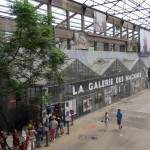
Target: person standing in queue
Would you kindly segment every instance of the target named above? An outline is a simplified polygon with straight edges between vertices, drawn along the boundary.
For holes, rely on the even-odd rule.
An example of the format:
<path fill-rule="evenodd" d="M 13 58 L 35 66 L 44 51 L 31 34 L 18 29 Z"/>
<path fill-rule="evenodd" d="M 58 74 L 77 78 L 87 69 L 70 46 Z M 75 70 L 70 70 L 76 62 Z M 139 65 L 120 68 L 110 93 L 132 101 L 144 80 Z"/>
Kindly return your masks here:
<path fill-rule="evenodd" d="M 56 133 L 56 131 L 58 127 L 58 123 L 55 119 L 55 116 L 53 116 L 51 117 L 50 126 L 50 139 L 53 143 L 55 141 Z"/>
<path fill-rule="evenodd" d="M 18 134 L 16 129 L 13 129 L 12 135 L 13 139 L 13 146 L 14 150 L 19 150 L 19 139 Z"/>
<path fill-rule="evenodd" d="M 9 149 L 6 139 L 7 139 L 7 136 L 5 132 L 0 128 L 0 143 L 2 150 L 7 150 L 7 147 Z"/>
<path fill-rule="evenodd" d="M 42 131 L 41 127 L 39 122 L 37 123 L 36 132 L 37 132 L 36 137 L 36 147 L 41 147 L 41 143 Z"/>

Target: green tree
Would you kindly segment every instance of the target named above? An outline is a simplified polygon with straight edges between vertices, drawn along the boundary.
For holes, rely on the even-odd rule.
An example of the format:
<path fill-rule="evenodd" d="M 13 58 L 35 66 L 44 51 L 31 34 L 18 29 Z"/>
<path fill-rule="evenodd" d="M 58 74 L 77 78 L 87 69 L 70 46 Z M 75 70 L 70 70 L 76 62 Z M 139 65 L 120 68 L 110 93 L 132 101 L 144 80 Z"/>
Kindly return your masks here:
<path fill-rule="evenodd" d="M 65 59 L 64 53 L 59 49 L 54 46 L 54 37 L 53 26 L 51 25 L 52 21 L 52 17 L 50 14 L 46 16 L 47 15 L 42 15 L 38 13 L 35 7 L 26 0 L 20 1 L 16 0 L 14 4 L 10 6 L 11 8 L 11 15 L 15 16 L 14 20 L 16 23 L 16 28 L 14 32 L 9 36 L 5 36 L 7 35 L 1 33 L 0 36 L 0 78 L 4 80 L 5 79 L 6 86 L 0 89 L 0 93 L 7 95 L 11 92 L 20 92 L 28 87 L 33 84 L 41 80 L 63 80 L 63 77 L 59 71 L 60 65 L 64 63 Z"/>

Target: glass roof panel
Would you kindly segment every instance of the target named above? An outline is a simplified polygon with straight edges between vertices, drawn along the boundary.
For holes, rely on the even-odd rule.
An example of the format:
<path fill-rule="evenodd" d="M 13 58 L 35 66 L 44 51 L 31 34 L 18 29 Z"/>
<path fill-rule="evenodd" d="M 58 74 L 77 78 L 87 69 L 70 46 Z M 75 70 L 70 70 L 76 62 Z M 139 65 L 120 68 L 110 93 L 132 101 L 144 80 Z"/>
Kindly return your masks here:
<path fill-rule="evenodd" d="M 150 0 L 69 0 L 71 1 L 75 1 L 79 3 L 84 4 L 91 8 L 94 8 L 110 15 L 111 15 L 115 16 L 119 18 L 135 24 L 140 26 L 144 28 L 150 29 Z M 15 16 L 10 16 L 10 11 L 9 6 L 16 0 L 1 0 L 0 9 L 0 16 L 10 17 L 14 17 Z M 53 7 L 52 6 L 52 11 L 55 19 L 56 18 L 57 18 L 55 24 L 56 25 L 65 19 L 64 14 L 61 9 Z M 44 5 L 40 5 L 40 3 L 35 0 L 27 0 L 31 3 L 36 7 L 38 7 L 39 5 L 38 12 L 39 12 L 43 14 L 46 14 L 46 10 L 47 6 L 43 4 Z M 86 24 L 85 22 L 86 27 L 93 28 L 93 26 L 92 22 L 93 22 L 92 18 L 88 18 L 87 16 L 86 20 Z M 75 17 L 71 18 L 72 22 L 73 23 L 75 19 L 76 19 L 75 23 L 81 17 L 77 15 Z M 77 28 L 79 28 L 77 24 Z M 76 24 L 73 25 L 76 26 Z"/>
<path fill-rule="evenodd" d="M 72 0 L 86 5 L 89 7 L 94 8 L 103 12 L 107 13 L 107 14 L 115 16 L 119 18 L 130 22 L 145 28 L 150 29 L 150 1 L 148 0 Z"/>

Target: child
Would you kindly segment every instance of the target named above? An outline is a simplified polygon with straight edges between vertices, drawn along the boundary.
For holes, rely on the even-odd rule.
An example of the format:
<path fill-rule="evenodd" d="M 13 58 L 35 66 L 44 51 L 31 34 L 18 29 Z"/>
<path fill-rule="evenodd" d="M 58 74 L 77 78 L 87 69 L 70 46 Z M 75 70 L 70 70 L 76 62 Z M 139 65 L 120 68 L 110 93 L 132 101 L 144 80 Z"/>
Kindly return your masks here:
<path fill-rule="evenodd" d="M 31 150 L 31 141 L 28 135 L 26 138 L 27 150 Z"/>

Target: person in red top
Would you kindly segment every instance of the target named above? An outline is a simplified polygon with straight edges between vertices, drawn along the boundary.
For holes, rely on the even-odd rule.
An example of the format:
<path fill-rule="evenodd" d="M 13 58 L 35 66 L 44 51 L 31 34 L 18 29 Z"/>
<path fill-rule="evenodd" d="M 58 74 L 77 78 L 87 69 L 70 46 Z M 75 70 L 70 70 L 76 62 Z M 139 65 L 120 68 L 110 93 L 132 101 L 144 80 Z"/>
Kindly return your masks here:
<path fill-rule="evenodd" d="M 1 145 L 3 141 L 3 140 L 0 136 L 0 150 L 3 150 Z"/>
<path fill-rule="evenodd" d="M 10 148 L 7 143 L 7 136 L 5 132 L 1 129 L 1 128 L 0 126 L 0 144 L 2 148 L 2 150 L 6 150 L 8 148 L 9 149 Z"/>
<path fill-rule="evenodd" d="M 19 150 L 19 141 L 18 134 L 16 129 L 14 129 L 12 134 L 13 140 L 13 144 L 14 150 Z"/>

